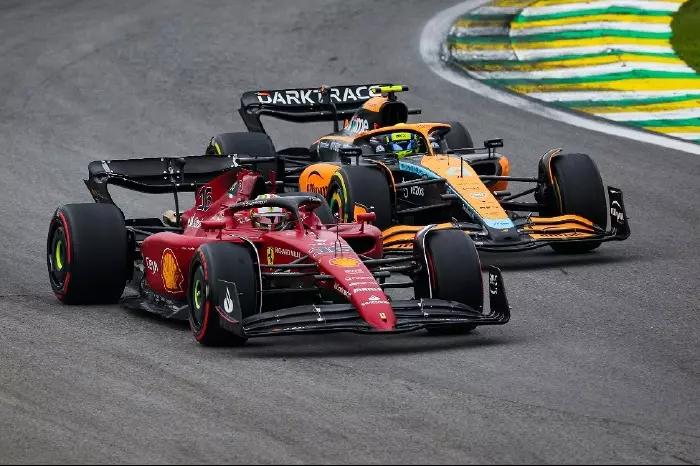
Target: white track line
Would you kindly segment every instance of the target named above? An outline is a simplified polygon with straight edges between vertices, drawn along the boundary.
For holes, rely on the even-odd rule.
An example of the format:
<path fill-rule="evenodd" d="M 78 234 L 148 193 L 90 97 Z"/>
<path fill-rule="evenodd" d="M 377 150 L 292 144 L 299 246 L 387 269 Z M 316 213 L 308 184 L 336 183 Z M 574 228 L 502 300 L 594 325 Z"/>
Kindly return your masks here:
<path fill-rule="evenodd" d="M 664 98 L 696 95 L 700 99 L 700 88 L 695 89 L 689 89 L 665 91 L 607 91 L 603 92 L 599 91 L 578 91 L 556 92 L 536 92 L 528 93 L 529 96 L 535 99 L 552 102 L 591 101 L 602 102 L 622 100 L 638 100 L 658 98 Z"/>
<path fill-rule="evenodd" d="M 620 126 L 549 107 L 527 98 L 512 94 L 489 86 L 447 66 L 441 59 L 444 52 L 443 44 L 451 27 L 459 16 L 488 2 L 490 0 L 468 0 L 438 13 L 428 21 L 421 34 L 420 43 L 420 51 L 422 58 L 431 70 L 444 79 L 469 91 L 535 114 L 590 130 L 613 135 L 677 150 L 700 155 L 700 145 L 627 127 Z"/>

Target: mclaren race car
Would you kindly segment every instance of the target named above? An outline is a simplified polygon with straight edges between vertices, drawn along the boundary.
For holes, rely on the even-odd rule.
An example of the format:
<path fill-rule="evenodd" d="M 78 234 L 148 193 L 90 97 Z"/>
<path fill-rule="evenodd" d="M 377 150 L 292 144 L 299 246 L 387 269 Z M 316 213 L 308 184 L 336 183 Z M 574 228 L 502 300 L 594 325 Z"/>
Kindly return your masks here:
<path fill-rule="evenodd" d="M 426 225 L 462 230 L 472 238 L 478 249 L 488 251 L 517 251 L 549 245 L 557 252 L 574 253 L 590 251 L 606 241 L 627 239 L 630 231 L 620 189 L 608 187 L 607 194 L 596 165 L 588 155 L 563 153 L 560 148 L 552 150 L 541 156 L 536 177 L 511 177 L 508 157 L 496 152 L 504 145 L 501 139 L 486 140 L 483 147 L 475 147 L 469 132 L 459 123 L 407 123 L 408 116 L 421 113 L 398 100 L 397 94 L 408 89 L 400 85 L 366 85 L 248 92 L 243 95 L 239 112 L 249 131 L 242 133 L 225 133 L 212 138 L 206 150 L 208 154 L 250 153 L 283 158 L 286 185 L 302 191 L 318 193 L 326 199 L 334 215 L 346 223 L 371 210 L 376 216 L 376 226 L 382 230 L 385 251 L 412 249 L 416 235 Z M 309 148 L 289 148 L 276 151 L 261 122 L 263 115 L 293 122 L 332 121 L 335 131 L 315 141 Z M 531 185 L 516 192 L 511 187 L 519 182 Z"/>
<path fill-rule="evenodd" d="M 324 199 L 317 194 L 298 192 L 275 193 L 279 184 L 263 176 L 259 170 L 280 163 L 277 157 L 235 157 L 229 155 L 99 161 L 91 163 L 86 184 L 96 203 L 65 205 L 57 209 L 51 221 L 47 241 L 47 261 L 50 284 L 57 298 L 66 304 L 122 302 L 125 307 L 157 313 L 166 317 L 188 318 L 196 340 L 204 344 L 242 344 L 250 337 L 303 333 L 351 331 L 368 333 L 405 332 L 424 328 L 434 334 L 467 332 L 478 325 L 505 324 L 511 316 L 499 270 L 491 266 L 488 272 L 489 314 L 483 312 L 482 271 L 473 241 L 456 229 L 425 228 L 416 235 L 412 252 L 385 256 L 380 230 L 369 223 L 377 219 L 375 212 L 358 213 L 356 222 L 337 223 Z M 174 193 L 175 212 L 162 218 L 125 219 L 109 193 L 109 184 L 144 193 Z M 183 192 L 195 192 L 195 206 L 181 213 L 177 194 Z M 414 290 L 411 299 L 392 298 L 390 291 L 403 288 Z M 459 265 L 461 273 L 452 272 Z"/>

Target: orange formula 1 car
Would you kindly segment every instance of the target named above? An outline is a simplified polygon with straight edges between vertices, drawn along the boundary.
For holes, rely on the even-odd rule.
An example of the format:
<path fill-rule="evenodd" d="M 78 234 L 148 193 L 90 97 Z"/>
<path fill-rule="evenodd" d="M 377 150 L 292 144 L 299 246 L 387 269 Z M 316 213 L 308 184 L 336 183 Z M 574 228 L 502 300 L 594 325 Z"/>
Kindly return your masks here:
<path fill-rule="evenodd" d="M 605 189 L 596 165 L 587 154 L 563 154 L 561 149 L 553 149 L 542 156 L 536 177 L 512 177 L 508 159 L 496 151 L 504 145 L 501 139 L 486 140 L 483 147 L 475 148 L 469 133 L 460 123 L 407 123 L 408 116 L 419 113 L 397 99 L 397 93 L 408 90 L 404 85 L 365 85 L 248 92 L 242 95 L 240 113 L 250 132 L 221 134 L 211 139 L 206 153 L 223 155 L 241 153 L 263 156 L 276 155 L 284 161 L 284 184 L 294 189 L 322 194 L 339 220 L 347 222 L 368 211 L 376 213 L 376 225 L 382 230 L 385 251 L 411 249 L 418 232 L 428 224 L 460 229 L 472 237 L 478 249 L 486 251 L 517 251 L 549 245 L 557 252 L 574 253 L 590 251 L 605 241 L 626 239 L 630 233 L 621 190 L 611 187 Z M 316 141 L 308 148 L 294 147 L 276 151 L 261 122 L 262 115 L 294 122 L 333 121 L 334 131 Z M 518 192 L 510 192 L 513 183 L 530 183 L 530 188 Z M 272 164 L 268 175 L 276 176 Z"/>

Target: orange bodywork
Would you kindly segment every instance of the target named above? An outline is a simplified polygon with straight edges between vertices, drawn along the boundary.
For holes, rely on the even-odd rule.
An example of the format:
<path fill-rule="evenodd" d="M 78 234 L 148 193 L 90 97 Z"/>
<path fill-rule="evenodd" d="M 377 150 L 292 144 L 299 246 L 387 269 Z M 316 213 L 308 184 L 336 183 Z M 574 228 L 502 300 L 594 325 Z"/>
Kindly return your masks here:
<path fill-rule="evenodd" d="M 509 220 L 508 215 L 477 174 L 466 162 L 461 165 L 457 158 L 445 155 L 436 155 L 432 156 L 424 156 L 421 161 L 421 165 L 447 180 L 448 184 L 474 208 L 484 220 Z"/>
<path fill-rule="evenodd" d="M 599 234 L 596 230 L 594 224 L 589 220 L 583 217 L 575 215 L 563 215 L 554 217 L 531 217 L 530 222 L 523 227 L 522 232 L 529 234 L 534 240 L 554 240 L 558 239 L 585 238 L 596 236 Z"/>

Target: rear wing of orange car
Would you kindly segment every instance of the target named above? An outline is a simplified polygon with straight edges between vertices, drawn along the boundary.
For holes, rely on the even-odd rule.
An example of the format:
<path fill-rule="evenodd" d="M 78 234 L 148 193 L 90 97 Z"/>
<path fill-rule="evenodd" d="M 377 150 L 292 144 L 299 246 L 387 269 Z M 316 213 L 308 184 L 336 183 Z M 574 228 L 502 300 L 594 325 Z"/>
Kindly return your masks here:
<path fill-rule="evenodd" d="M 317 122 L 334 122 L 334 129 L 338 131 L 338 122 L 353 115 L 369 99 L 387 94 L 408 90 L 405 86 L 382 83 L 339 86 L 323 86 L 315 88 L 305 88 L 270 90 L 262 90 L 245 92 L 241 97 L 241 105 L 239 113 L 249 131 L 266 133 L 260 119 L 263 115 L 286 121 L 298 123 Z M 420 114 L 420 109 L 409 110 L 409 114 Z"/>

